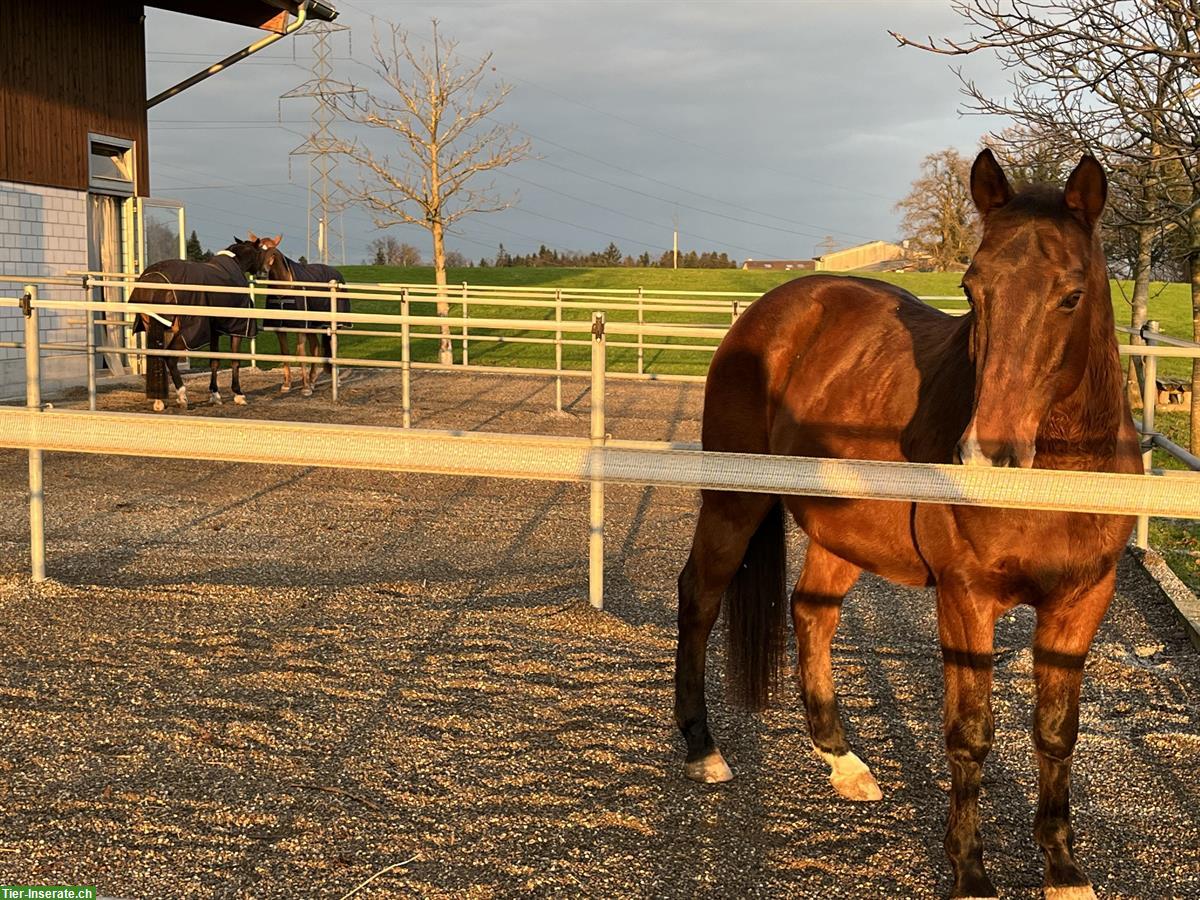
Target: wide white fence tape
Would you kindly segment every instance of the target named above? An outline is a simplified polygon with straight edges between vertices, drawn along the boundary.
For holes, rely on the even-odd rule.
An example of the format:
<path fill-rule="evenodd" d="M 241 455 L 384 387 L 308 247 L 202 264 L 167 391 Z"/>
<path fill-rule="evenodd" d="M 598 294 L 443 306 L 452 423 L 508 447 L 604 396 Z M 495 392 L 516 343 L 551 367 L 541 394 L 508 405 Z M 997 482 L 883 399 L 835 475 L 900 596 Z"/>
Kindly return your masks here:
<path fill-rule="evenodd" d="M 679 449 L 665 443 L 611 441 L 599 447 L 584 438 L 472 433 L 383 427 L 63 410 L 43 411 L 0 406 L 0 447 L 125 455 L 577 482 L 602 481 L 667 487 L 724 489 L 769 493 L 947 503 L 983 506 L 1190 518 L 1200 517 L 1200 478 L 1129 475 L 719 453 Z"/>

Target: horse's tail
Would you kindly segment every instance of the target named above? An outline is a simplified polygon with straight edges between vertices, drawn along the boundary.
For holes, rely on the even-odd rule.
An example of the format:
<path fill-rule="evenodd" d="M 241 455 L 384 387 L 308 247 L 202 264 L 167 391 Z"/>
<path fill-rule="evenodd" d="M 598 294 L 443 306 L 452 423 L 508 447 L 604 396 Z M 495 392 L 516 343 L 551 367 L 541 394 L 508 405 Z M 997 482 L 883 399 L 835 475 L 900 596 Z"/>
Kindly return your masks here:
<path fill-rule="evenodd" d="M 166 358 L 150 354 L 147 358 L 146 371 L 146 398 L 152 400 L 167 400 L 168 394 Z M 158 350 L 165 349 L 165 328 L 159 318 L 153 315 L 147 315 L 147 349 Z"/>
<path fill-rule="evenodd" d="M 776 500 L 750 540 L 742 562 L 726 590 L 724 602 L 727 627 L 727 690 L 732 699 L 752 710 L 764 709 L 776 685 L 787 653 L 788 611 L 786 588 L 786 543 L 782 502 Z"/>

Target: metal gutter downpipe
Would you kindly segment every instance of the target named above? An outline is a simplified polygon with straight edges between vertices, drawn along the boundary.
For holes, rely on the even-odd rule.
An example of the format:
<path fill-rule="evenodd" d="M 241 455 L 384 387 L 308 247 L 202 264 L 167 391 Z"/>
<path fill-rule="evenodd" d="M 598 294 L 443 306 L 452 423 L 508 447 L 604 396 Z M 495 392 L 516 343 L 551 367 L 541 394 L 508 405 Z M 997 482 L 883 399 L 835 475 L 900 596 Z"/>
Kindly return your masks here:
<path fill-rule="evenodd" d="M 286 27 L 282 32 L 271 34 L 223 59 L 204 70 L 152 97 L 146 102 L 146 108 L 149 109 L 257 52 L 300 29 L 306 23 L 311 0 L 301 0 L 295 21 Z"/>

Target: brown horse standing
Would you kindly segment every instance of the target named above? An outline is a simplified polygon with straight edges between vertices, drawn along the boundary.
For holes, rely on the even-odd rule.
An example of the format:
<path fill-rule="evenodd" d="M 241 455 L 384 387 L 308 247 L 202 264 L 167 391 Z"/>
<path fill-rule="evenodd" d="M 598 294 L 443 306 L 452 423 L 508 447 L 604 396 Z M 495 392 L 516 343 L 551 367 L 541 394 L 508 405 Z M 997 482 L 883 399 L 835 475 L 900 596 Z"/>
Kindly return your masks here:
<path fill-rule="evenodd" d="M 991 152 L 984 150 L 972 166 L 971 191 L 983 221 L 982 243 L 962 281 L 972 312 L 957 319 L 930 308 L 905 291 L 876 281 L 819 276 L 797 279 L 766 294 L 738 319 L 714 356 L 707 381 L 702 436 L 705 450 L 1140 473 L 1139 445 L 1122 388 L 1106 263 L 1097 228 L 1108 188 L 1103 170 L 1091 156 L 1084 156 L 1062 191 L 1039 187 L 1014 194 Z M 790 496 L 781 501 L 810 538 L 805 563 L 790 603 L 810 736 L 839 794 L 855 801 L 882 797 L 873 775 L 847 744 L 835 694 L 829 653 L 843 598 L 864 569 L 904 584 L 935 586 L 945 685 L 944 730 L 952 782 L 946 849 L 954 872 L 953 897 L 994 897 L 996 891 L 984 870 L 978 808 L 982 767 L 993 738 L 991 696 L 994 622 L 1021 602 L 1037 610 L 1033 643 L 1036 704 L 1033 737 L 1039 768 L 1039 798 L 1033 832 L 1044 854 L 1046 897 L 1094 897 L 1088 878 L 1073 857 L 1069 805 L 1070 766 L 1078 728 L 1078 702 L 1085 657 L 1114 591 L 1116 565 L 1133 523 L 1125 517 Z M 706 490 L 688 562 L 680 576 L 675 716 L 687 743 L 686 775 L 713 783 L 733 777 L 709 732 L 704 692 L 705 648 L 724 596 L 728 605 L 730 678 L 749 706 L 762 706 L 782 659 L 786 622 L 783 515 L 779 497 Z"/>

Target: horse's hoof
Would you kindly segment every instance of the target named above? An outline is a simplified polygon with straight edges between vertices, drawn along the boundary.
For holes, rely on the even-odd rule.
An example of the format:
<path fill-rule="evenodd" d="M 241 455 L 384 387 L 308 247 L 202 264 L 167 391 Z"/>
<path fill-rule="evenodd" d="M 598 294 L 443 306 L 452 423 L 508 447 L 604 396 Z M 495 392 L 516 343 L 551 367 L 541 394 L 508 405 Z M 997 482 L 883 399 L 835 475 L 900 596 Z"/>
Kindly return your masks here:
<path fill-rule="evenodd" d="M 1096 900 L 1097 896 L 1091 884 L 1081 886 L 1045 886 L 1044 891 L 1045 900 Z"/>
<path fill-rule="evenodd" d="M 830 775 L 830 781 L 836 792 L 846 799 L 857 802 L 872 802 L 881 800 L 883 795 L 879 785 L 869 770 L 849 775 Z"/>
<path fill-rule="evenodd" d="M 882 792 L 867 765 L 853 752 L 846 752 L 839 755 L 824 752 L 814 747 L 815 752 L 830 766 L 830 783 L 841 797 L 857 802 L 874 802 L 882 799 Z"/>
<path fill-rule="evenodd" d="M 210 395 L 210 400 L 213 404 L 218 405 L 222 405 L 223 401 L 221 395 L 217 392 L 212 392 Z"/>
<path fill-rule="evenodd" d="M 165 403 L 161 400 L 154 400 L 152 406 L 153 410 L 156 412 L 162 412 L 165 408 Z"/>
<path fill-rule="evenodd" d="M 188 399 L 186 391 L 180 390 L 177 395 L 177 404 L 180 408 L 185 410 L 188 409 Z"/>
<path fill-rule="evenodd" d="M 235 405 L 246 405 L 247 401 L 245 396 L 241 394 L 234 394 L 234 401 Z"/>
<path fill-rule="evenodd" d="M 711 754 L 697 761 L 685 763 L 685 776 L 694 781 L 711 784 L 727 782 L 733 780 L 733 774 L 719 750 L 714 750 Z"/>
<path fill-rule="evenodd" d="M 287 393 L 291 391 L 291 385 L 286 385 L 281 386 L 280 393 Z"/>
<path fill-rule="evenodd" d="M 301 390 L 301 395 L 304 397 L 310 397 L 313 395 L 313 391 L 311 387 L 306 387 Z"/>

